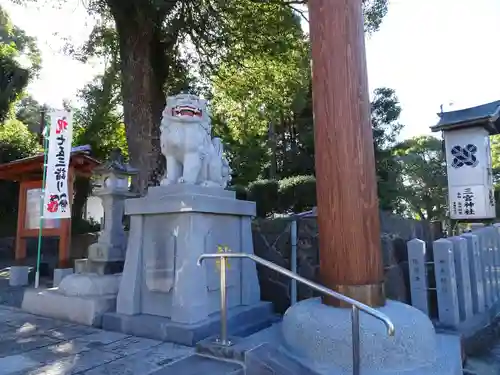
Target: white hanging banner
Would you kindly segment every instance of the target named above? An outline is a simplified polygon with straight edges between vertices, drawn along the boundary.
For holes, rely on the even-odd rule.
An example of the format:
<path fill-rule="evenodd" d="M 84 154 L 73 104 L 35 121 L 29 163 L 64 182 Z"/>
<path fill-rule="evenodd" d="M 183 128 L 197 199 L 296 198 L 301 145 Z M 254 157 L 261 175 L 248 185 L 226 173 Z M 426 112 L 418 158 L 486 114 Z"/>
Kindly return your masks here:
<path fill-rule="evenodd" d="M 43 209 L 42 216 L 46 219 L 62 219 L 71 217 L 70 200 L 68 185 L 68 177 L 73 128 L 71 112 L 60 110 L 55 110 L 50 113 L 50 131 L 48 145 L 47 167 Z"/>

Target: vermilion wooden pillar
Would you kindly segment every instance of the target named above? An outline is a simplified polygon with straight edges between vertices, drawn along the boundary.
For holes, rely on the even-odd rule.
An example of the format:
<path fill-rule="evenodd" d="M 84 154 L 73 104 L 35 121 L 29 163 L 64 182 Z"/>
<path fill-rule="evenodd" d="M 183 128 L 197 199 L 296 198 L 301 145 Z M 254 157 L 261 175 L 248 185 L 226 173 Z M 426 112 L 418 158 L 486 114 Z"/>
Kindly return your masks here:
<path fill-rule="evenodd" d="M 317 201 L 320 247 L 320 272 L 322 281 L 326 286 L 358 300 L 371 306 L 382 306 L 385 302 L 383 287 L 383 271 L 380 244 L 380 229 L 373 141 L 370 119 L 370 109 L 361 0 L 309 0 L 310 32 L 312 47 L 313 101 L 315 133 L 315 153 L 317 188 Z M 325 298 L 323 302 L 330 305 L 341 306 L 338 301 Z"/>

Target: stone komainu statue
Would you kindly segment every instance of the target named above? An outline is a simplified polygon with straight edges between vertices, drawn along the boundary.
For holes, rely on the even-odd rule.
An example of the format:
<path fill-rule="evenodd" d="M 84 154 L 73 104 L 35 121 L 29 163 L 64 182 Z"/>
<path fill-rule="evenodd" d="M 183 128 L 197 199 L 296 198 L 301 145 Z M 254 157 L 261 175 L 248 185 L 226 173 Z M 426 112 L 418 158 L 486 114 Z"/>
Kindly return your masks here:
<path fill-rule="evenodd" d="M 206 101 L 196 96 L 188 94 L 181 94 L 167 98 L 167 103 L 163 113 L 161 124 L 161 150 L 166 159 L 166 173 L 160 184 L 165 185 L 182 183 L 225 188 L 231 178 L 231 171 L 228 162 L 223 153 L 223 146 L 221 138 L 211 138 L 211 123 Z"/>

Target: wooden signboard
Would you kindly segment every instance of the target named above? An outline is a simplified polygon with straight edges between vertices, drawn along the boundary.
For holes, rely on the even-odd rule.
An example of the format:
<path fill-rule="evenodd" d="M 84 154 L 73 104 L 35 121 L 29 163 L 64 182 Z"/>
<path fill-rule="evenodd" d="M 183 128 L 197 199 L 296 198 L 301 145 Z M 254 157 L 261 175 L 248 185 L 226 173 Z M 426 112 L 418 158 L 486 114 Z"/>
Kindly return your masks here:
<path fill-rule="evenodd" d="M 26 257 L 26 243 L 28 238 L 37 238 L 39 233 L 40 219 L 40 199 L 42 191 L 42 179 L 43 154 L 3 164 L 0 164 L 0 180 L 19 181 L 19 196 L 16 239 L 15 254 L 15 259 L 18 264 L 23 264 Z M 69 267 L 70 259 L 71 219 L 43 220 L 42 237 L 59 237 L 59 267 L 64 268 Z M 101 163 L 82 152 L 76 151 L 71 154 L 70 164 L 68 176 L 68 185 L 70 201 L 70 206 L 72 203 L 74 177 L 79 176 L 90 179 L 93 169 Z"/>
<path fill-rule="evenodd" d="M 40 220 L 40 202 L 42 191 L 42 181 L 21 181 L 20 187 L 18 217 L 15 256 L 16 262 L 22 262 L 26 257 L 26 242 L 27 238 L 36 238 L 39 234 L 40 223 L 43 222 L 42 237 L 59 237 L 59 267 L 64 268 L 69 265 L 61 263 L 68 263 L 70 257 L 69 253 L 71 234 L 71 219 Z M 74 174 L 70 168 L 70 188 L 72 185 Z M 72 190 L 69 196 L 72 197 Z"/>

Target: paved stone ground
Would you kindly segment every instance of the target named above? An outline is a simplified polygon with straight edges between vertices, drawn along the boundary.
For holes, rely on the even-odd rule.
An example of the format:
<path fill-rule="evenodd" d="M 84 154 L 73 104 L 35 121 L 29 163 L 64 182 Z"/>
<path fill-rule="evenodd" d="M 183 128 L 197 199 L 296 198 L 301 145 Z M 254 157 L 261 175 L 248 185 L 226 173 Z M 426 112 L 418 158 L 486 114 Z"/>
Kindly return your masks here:
<path fill-rule="evenodd" d="M 64 375 L 75 374 L 98 375 L 145 375 L 163 368 L 175 361 L 191 354 L 194 349 L 170 343 L 135 337 L 28 314 L 19 309 L 25 288 L 8 287 L 8 270 L 0 268 L 0 375 Z M 41 280 L 41 285 L 49 284 L 51 280 Z"/>
<path fill-rule="evenodd" d="M 486 327 L 476 334 L 474 339 L 465 340 L 465 345 L 468 349 L 470 353 L 466 362 L 465 367 L 464 374 L 471 375 L 500 375 L 500 320 L 498 317 L 490 326 Z"/>
<path fill-rule="evenodd" d="M 500 375 L 500 342 L 497 342 L 495 346 L 494 346 L 486 352 L 476 357 L 472 357 L 468 358 L 464 371 L 464 375 Z"/>
<path fill-rule="evenodd" d="M 65 375 L 74 374 L 97 375 L 146 375 L 159 370 L 193 353 L 193 348 L 116 333 L 27 314 L 20 310 L 25 287 L 9 287 L 8 282 L 8 270 L 0 266 L 0 375 Z M 463 375 L 500 375 L 500 336 L 497 343 L 480 355 L 468 359 Z M 41 279 L 41 286 L 49 287 L 51 281 Z"/>
<path fill-rule="evenodd" d="M 16 307 L 21 307 L 21 305 L 24 293 L 25 287 L 9 287 L 9 270 L 8 265 L 4 262 L 0 262 L 0 305 L 4 305 Z M 45 278 L 40 278 L 40 286 L 46 288 L 52 286 L 52 280 Z"/>
<path fill-rule="evenodd" d="M 120 334 L 41 317 L 25 313 L 16 308 L 4 305 L 0 307 L 0 375 L 67 375 L 71 374 L 104 375 L 118 374 L 123 375 L 145 375 L 163 368 L 170 364 L 191 354 L 194 350 L 188 347 Z"/>

